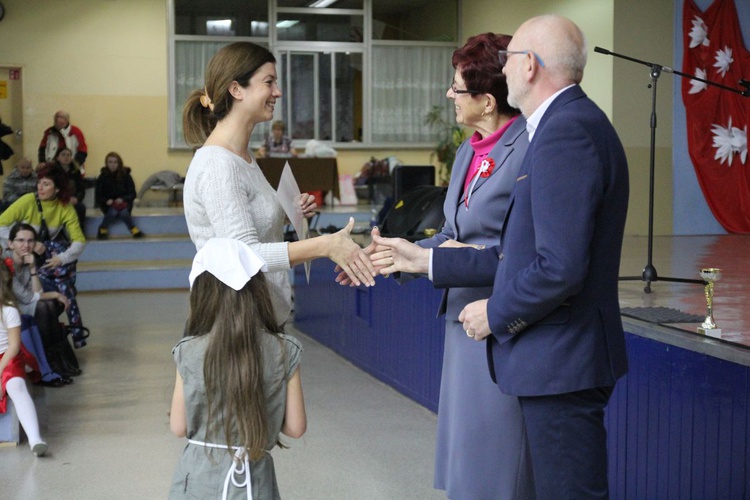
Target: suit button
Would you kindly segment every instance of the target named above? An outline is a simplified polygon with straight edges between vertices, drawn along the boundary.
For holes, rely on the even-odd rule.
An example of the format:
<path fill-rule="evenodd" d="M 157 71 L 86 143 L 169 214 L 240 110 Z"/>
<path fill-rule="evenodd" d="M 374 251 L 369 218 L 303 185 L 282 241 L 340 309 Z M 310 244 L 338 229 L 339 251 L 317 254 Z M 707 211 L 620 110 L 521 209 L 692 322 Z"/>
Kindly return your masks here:
<path fill-rule="evenodd" d="M 504 258 L 504 253 L 501 253 L 498 258 L 499 258 L 499 259 L 501 262 Z"/>

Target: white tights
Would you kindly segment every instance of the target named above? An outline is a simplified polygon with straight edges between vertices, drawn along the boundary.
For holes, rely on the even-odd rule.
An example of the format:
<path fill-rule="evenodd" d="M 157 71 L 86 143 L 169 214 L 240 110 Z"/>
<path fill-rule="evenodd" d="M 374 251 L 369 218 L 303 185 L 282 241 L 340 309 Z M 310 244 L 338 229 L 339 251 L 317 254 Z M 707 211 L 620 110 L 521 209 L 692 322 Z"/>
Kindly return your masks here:
<path fill-rule="evenodd" d="M 25 380 L 20 377 L 15 377 L 8 380 L 6 384 L 6 390 L 7 394 L 13 402 L 19 420 L 29 440 L 29 445 L 33 448 L 34 445 L 42 442 L 40 434 L 38 420 L 36 410 L 32 399 L 28 391 Z"/>

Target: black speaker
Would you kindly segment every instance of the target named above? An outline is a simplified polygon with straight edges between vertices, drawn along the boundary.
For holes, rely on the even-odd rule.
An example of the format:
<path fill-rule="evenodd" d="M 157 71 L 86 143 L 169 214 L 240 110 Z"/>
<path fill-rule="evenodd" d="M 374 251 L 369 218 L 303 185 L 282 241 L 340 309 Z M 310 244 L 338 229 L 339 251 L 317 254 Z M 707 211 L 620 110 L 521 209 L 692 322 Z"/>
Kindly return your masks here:
<path fill-rule="evenodd" d="M 441 230 L 445 221 L 443 210 L 447 187 L 431 186 L 422 186 L 411 190 L 395 201 L 394 206 L 388 211 L 380 231 L 383 236 L 404 238 L 410 241 L 414 241 L 426 238 L 425 229 Z"/>
<path fill-rule="evenodd" d="M 393 185 L 393 198 L 398 201 L 407 193 L 415 188 L 422 186 L 435 186 L 435 169 L 434 165 L 418 166 L 399 165 L 395 167 L 392 173 Z"/>

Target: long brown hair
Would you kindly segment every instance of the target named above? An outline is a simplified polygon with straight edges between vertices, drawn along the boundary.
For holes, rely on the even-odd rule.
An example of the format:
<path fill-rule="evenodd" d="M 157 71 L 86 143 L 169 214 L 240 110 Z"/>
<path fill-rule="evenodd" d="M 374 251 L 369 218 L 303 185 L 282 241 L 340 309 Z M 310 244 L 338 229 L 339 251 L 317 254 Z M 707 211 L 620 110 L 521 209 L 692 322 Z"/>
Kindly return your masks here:
<path fill-rule="evenodd" d="M 263 47 L 250 42 L 235 42 L 224 47 L 215 54 L 207 65 L 204 81 L 204 88 L 193 91 L 186 101 L 183 110 L 183 131 L 186 142 L 190 145 L 202 145 L 218 121 L 224 118 L 232 108 L 234 100 L 229 91 L 230 84 L 235 80 L 243 88 L 248 86 L 252 77 L 260 67 L 267 63 L 275 63 L 276 59 L 270 51 Z M 204 94 L 211 102 L 211 106 L 204 106 L 201 102 L 201 98 Z"/>
<path fill-rule="evenodd" d="M 102 172 L 106 171 L 118 180 L 123 178 L 126 172 L 122 158 L 117 152 L 111 151 L 105 157 L 105 163 Z M 114 172 L 109 171 L 107 164 L 109 157 L 116 158 L 118 165 Z"/>
<path fill-rule="evenodd" d="M 262 273 L 256 275 L 238 292 L 224 284 L 208 272 L 204 272 L 195 279 L 190 296 L 190 315 L 185 335 L 197 336 L 211 334 L 205 354 L 203 369 L 208 406 L 207 441 L 213 443 L 222 429 L 231 454 L 231 446 L 244 446 L 251 460 L 257 460 L 264 455 L 268 442 L 268 425 L 261 345 L 261 336 L 270 334 L 278 336 L 280 329 L 276 324 L 266 280 Z"/>
<path fill-rule="evenodd" d="M 11 258 L 9 264 L 7 258 L 0 262 L 0 307 L 12 307 L 17 309 L 16 299 L 12 288 L 13 282 L 13 275 L 8 266 L 13 266 Z M 3 314 L 0 314 L 0 321 L 5 326 Z"/>

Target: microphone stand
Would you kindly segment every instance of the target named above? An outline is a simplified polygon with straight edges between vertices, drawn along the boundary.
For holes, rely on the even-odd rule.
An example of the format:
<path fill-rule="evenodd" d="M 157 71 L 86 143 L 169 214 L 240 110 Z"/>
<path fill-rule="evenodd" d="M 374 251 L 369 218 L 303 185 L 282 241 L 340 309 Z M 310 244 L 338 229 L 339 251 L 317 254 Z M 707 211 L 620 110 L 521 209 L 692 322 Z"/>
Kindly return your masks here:
<path fill-rule="evenodd" d="M 703 82 L 727 90 L 739 93 L 746 97 L 750 97 L 750 82 L 743 79 L 738 84 L 746 89 L 742 90 L 729 87 L 680 72 L 668 67 L 644 61 L 610 51 L 596 46 L 593 51 L 601 54 L 610 55 L 648 66 L 650 70 L 651 82 L 649 86 L 652 90 L 652 106 L 650 122 L 651 135 L 650 140 L 649 187 L 648 222 L 648 243 L 647 262 L 641 276 L 620 277 L 619 280 L 624 281 L 640 280 L 646 282 L 644 293 L 651 293 L 651 282 L 663 281 L 702 284 L 706 284 L 703 280 L 695 279 L 660 277 L 653 263 L 653 235 L 654 201 L 655 157 L 655 144 L 657 121 L 656 108 L 657 82 L 662 72 L 672 73 L 686 78 Z"/>

